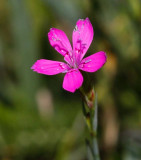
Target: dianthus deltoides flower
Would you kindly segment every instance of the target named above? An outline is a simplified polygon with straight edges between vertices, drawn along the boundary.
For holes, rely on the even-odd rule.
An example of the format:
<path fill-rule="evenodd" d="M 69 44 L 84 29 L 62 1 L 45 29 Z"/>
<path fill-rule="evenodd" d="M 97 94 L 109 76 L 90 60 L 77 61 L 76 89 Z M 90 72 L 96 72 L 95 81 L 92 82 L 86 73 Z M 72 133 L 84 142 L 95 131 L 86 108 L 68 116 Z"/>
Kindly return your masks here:
<path fill-rule="evenodd" d="M 63 82 L 63 88 L 68 91 L 73 92 L 75 92 L 76 89 L 80 88 L 83 82 L 83 77 L 80 71 L 78 70 L 82 70 L 88 72 L 94 72 L 101 68 L 105 63 L 106 61 L 106 53 L 102 51 L 100 51 L 87 57 L 83 59 L 93 39 L 94 32 L 93 29 L 92 25 L 89 19 L 87 17 L 84 21 L 84 19 L 79 19 L 76 24 L 75 28 L 73 31 L 72 40 L 73 46 L 73 50 L 70 43 L 65 33 L 61 30 L 55 28 L 51 28 L 49 34 L 48 32 L 48 36 L 51 46 L 56 50 L 63 56 L 66 63 L 62 62 L 43 59 L 37 60 L 33 66 L 30 68 L 32 69 L 36 72 L 47 75 L 53 75 L 61 73 L 65 73 L 64 79 Z"/>

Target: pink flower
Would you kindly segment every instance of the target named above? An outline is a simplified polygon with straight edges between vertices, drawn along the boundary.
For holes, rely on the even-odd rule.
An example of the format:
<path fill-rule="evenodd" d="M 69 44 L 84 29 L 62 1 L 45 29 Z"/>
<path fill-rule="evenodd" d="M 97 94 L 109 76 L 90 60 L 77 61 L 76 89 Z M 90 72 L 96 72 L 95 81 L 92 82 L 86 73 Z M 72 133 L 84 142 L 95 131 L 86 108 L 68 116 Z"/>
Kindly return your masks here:
<path fill-rule="evenodd" d="M 105 63 L 106 61 L 106 53 L 102 51 L 96 53 L 83 59 L 92 41 L 94 33 L 92 25 L 89 19 L 87 17 L 85 20 L 81 19 L 78 20 L 76 24 L 75 28 L 73 31 L 72 39 L 73 45 L 73 50 L 70 43 L 65 33 L 61 30 L 55 28 L 51 28 L 49 34 L 48 32 L 48 36 L 51 46 L 56 50 L 63 56 L 66 63 L 57 61 L 47 60 L 43 59 L 37 60 L 31 69 L 41 74 L 49 75 L 53 75 L 61 73 L 66 73 L 63 82 L 63 88 L 68 91 L 73 92 L 75 92 L 76 89 L 80 88 L 83 82 L 83 77 L 80 71 L 78 70 L 82 70 L 88 72 L 94 72 L 101 68 Z"/>

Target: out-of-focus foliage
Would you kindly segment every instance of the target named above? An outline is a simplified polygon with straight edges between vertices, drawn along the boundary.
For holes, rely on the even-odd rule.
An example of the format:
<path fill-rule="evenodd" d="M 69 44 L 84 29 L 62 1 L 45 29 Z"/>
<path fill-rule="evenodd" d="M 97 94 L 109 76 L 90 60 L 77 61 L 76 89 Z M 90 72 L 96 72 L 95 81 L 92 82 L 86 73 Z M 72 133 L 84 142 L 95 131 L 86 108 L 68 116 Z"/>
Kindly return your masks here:
<path fill-rule="evenodd" d="M 107 52 L 108 59 L 106 65 L 99 71 L 89 75 L 92 81 L 98 94 L 99 106 L 99 139 L 101 158 L 103 160 L 111 160 L 115 159 L 128 160 L 141 160 L 141 102 L 140 98 L 141 92 L 141 15 L 141 4 L 140 0 L 128 0 L 124 1 L 120 0 L 48 0 L 0 0 L 0 159 L 7 160 L 86 160 L 87 155 L 85 145 L 85 128 L 81 110 L 81 100 L 78 92 L 72 94 L 67 92 L 62 89 L 62 83 L 63 75 L 49 76 L 40 75 L 33 72 L 30 68 L 35 61 L 40 58 L 56 60 L 63 60 L 63 58 L 50 46 L 46 35 L 51 27 L 55 27 L 64 30 L 71 41 L 72 31 L 78 18 L 84 18 L 89 17 L 94 27 L 95 34 L 94 39 L 87 54 L 91 54 L 102 50 Z"/>

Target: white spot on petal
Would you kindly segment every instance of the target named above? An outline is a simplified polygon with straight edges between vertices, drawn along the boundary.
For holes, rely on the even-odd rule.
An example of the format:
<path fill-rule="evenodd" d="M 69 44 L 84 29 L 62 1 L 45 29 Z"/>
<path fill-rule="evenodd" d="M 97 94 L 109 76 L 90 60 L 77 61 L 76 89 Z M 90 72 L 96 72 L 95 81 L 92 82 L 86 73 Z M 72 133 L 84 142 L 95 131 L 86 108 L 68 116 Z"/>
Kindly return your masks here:
<path fill-rule="evenodd" d="M 65 68 L 63 64 L 59 63 L 61 64 L 59 64 L 62 69 L 64 69 Z"/>
<path fill-rule="evenodd" d="M 91 61 L 91 59 L 89 59 L 84 62 L 87 63 Z"/>
<path fill-rule="evenodd" d="M 57 41 L 56 40 L 53 36 L 52 39 L 53 41 Z"/>

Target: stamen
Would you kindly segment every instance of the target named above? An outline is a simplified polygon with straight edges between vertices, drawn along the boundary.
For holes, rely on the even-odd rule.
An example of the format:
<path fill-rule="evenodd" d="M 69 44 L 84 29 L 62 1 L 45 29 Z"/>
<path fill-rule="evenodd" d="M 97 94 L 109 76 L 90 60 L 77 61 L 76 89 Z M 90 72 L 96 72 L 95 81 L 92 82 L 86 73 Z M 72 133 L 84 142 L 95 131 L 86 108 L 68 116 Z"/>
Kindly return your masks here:
<path fill-rule="evenodd" d="M 72 56 L 72 51 L 69 51 L 69 55 Z"/>
<path fill-rule="evenodd" d="M 67 73 L 68 71 L 69 70 L 65 70 L 61 73 Z"/>
<path fill-rule="evenodd" d="M 71 56 L 71 58 L 72 64 L 74 60 Z"/>
<path fill-rule="evenodd" d="M 78 26 L 76 25 L 74 29 L 74 32 L 78 30 Z"/>

